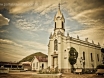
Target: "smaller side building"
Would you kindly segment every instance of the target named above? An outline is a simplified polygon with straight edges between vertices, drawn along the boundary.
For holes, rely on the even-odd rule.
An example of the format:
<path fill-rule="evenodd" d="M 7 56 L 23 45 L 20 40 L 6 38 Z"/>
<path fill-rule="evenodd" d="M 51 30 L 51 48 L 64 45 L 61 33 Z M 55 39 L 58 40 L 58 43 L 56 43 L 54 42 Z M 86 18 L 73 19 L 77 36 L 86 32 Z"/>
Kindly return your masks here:
<path fill-rule="evenodd" d="M 11 70 L 21 70 L 23 68 L 22 65 L 15 62 L 0 62 L 0 68 L 9 68 Z"/>
<path fill-rule="evenodd" d="M 38 71 L 42 69 L 46 69 L 48 66 L 48 57 L 47 54 L 44 58 L 44 56 L 34 56 L 34 57 L 31 62 L 31 66 L 33 71 Z"/>
<path fill-rule="evenodd" d="M 21 62 L 20 65 L 22 65 L 23 69 L 27 71 L 27 70 L 31 70 L 31 62 L 27 61 L 28 62 Z"/>

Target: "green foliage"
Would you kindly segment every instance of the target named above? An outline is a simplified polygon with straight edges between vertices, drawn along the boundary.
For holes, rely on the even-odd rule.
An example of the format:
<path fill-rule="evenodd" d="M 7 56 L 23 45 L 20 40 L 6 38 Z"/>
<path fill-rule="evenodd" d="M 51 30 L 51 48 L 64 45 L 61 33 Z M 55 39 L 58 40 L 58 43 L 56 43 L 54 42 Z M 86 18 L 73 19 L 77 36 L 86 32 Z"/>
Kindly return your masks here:
<path fill-rule="evenodd" d="M 76 63 L 76 59 L 73 58 L 73 56 L 70 56 L 69 59 L 70 64 L 73 65 Z"/>
<path fill-rule="evenodd" d="M 87 69 L 83 71 L 83 73 L 88 74 L 93 74 L 97 71 L 94 69 Z"/>
<path fill-rule="evenodd" d="M 23 62 L 27 61 L 31 62 L 34 56 L 39 56 L 48 57 L 48 56 L 40 52 L 38 52 L 33 54 L 32 54 L 26 57 L 19 61 L 19 62 Z"/>
<path fill-rule="evenodd" d="M 101 52 L 104 53 L 104 48 L 103 49 L 102 47 Z"/>
<path fill-rule="evenodd" d="M 104 65 L 99 65 L 98 64 L 97 69 L 104 69 Z"/>
<path fill-rule="evenodd" d="M 77 61 L 78 53 L 75 48 L 71 47 L 69 53 L 69 61 L 71 65 L 74 65 Z"/>
<path fill-rule="evenodd" d="M 72 73 L 74 70 L 74 65 L 77 61 L 78 53 L 75 48 L 71 47 L 69 53 L 69 59 L 68 59 L 70 64 L 72 65 L 71 70 Z"/>
<path fill-rule="evenodd" d="M 53 68 L 55 69 L 50 69 L 50 67 L 49 67 L 46 69 L 39 70 L 39 74 L 55 74 L 59 73 L 58 68 L 59 67 Z"/>

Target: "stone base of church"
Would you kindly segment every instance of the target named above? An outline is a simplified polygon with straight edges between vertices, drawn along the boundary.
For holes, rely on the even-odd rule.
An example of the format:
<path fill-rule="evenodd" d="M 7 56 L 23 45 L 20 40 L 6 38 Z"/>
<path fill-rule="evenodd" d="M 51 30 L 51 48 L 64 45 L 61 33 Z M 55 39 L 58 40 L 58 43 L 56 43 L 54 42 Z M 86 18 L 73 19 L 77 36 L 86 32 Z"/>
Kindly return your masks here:
<path fill-rule="evenodd" d="M 71 69 L 59 69 L 58 68 L 59 72 L 64 73 L 71 73 Z M 86 68 L 82 70 L 87 71 L 95 71 L 97 69 L 95 68 L 91 69 L 93 68 Z M 82 68 L 81 67 L 81 69 L 82 69 Z"/>
<path fill-rule="evenodd" d="M 59 72 L 64 73 L 71 73 L 71 69 L 59 69 Z"/>

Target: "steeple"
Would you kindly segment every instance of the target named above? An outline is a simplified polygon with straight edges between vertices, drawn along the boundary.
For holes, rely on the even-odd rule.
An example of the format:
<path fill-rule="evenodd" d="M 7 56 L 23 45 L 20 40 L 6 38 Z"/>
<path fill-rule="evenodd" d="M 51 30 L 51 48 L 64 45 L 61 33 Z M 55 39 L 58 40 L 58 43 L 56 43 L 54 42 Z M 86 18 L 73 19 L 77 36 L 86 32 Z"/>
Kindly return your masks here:
<path fill-rule="evenodd" d="M 57 18 L 58 16 L 62 17 L 62 14 L 60 10 L 60 4 L 59 2 L 58 9 L 56 16 Z"/>
<path fill-rule="evenodd" d="M 65 30 L 64 26 L 65 20 L 63 14 L 61 12 L 60 8 L 60 4 L 59 2 L 58 9 L 58 10 L 54 18 L 55 26 L 54 30 L 56 31 L 57 29 L 59 31 L 60 30 L 63 34 Z"/>
<path fill-rule="evenodd" d="M 60 2 L 58 6 L 59 8 L 60 10 Z"/>
<path fill-rule="evenodd" d="M 57 18 L 63 18 L 63 22 L 65 22 L 65 20 L 63 14 L 61 12 L 60 8 L 60 4 L 59 2 L 58 9 L 58 10 L 55 16 L 54 20 Z"/>

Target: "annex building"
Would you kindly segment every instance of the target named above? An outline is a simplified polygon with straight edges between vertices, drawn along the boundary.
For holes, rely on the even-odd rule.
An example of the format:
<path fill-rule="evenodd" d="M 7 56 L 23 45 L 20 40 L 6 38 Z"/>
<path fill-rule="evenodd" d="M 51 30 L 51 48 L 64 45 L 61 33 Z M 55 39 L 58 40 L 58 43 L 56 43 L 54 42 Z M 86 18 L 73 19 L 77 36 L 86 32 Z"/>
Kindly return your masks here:
<path fill-rule="evenodd" d="M 74 38 L 69 35 L 70 34 L 65 35 L 65 25 L 64 27 L 65 20 L 64 16 L 61 11 L 60 9 L 60 5 L 58 9 L 58 10 L 54 18 L 54 22 L 55 24 L 54 29 L 54 33 L 50 34 L 48 48 L 48 65 L 51 69 L 52 68 L 58 67 L 59 70 L 64 72 L 68 72 L 69 70 L 70 68 L 71 70 L 71 66 L 68 60 L 69 56 L 69 52 L 71 47 L 73 47 L 77 50 L 78 54 L 77 63 L 73 66 L 76 68 L 82 68 L 89 69 L 96 68 L 96 66 L 102 63 L 102 61 L 101 48 L 99 42 L 98 44 L 94 44 L 93 40 L 92 42 L 89 42 L 87 37 L 86 39 L 85 37 L 85 40 L 80 40 L 78 36 L 76 37 L 78 38 Z"/>

